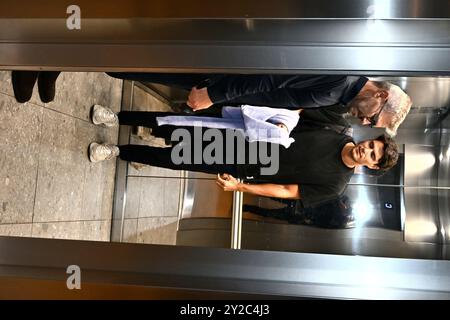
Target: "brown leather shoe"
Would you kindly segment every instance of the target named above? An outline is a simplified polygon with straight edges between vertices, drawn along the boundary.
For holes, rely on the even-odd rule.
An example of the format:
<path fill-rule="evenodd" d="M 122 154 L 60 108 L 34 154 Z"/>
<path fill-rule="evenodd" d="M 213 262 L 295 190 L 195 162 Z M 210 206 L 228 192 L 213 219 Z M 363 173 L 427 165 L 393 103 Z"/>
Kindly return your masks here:
<path fill-rule="evenodd" d="M 61 72 L 50 71 L 46 71 L 44 72 L 40 72 L 38 82 L 38 86 L 40 98 L 42 102 L 47 103 L 48 103 L 54 100 L 56 88 L 56 81 L 60 73 Z"/>
<path fill-rule="evenodd" d="M 24 103 L 30 100 L 32 96 L 34 86 L 39 74 L 39 71 L 12 71 L 11 76 L 11 80 L 15 97 L 18 103 Z"/>

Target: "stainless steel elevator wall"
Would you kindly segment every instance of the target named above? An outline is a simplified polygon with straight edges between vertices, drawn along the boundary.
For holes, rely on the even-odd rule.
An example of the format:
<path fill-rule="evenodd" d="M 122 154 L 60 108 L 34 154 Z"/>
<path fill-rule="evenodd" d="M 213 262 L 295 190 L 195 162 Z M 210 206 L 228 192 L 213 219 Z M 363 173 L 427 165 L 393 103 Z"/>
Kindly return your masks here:
<path fill-rule="evenodd" d="M 287 225 L 264 221 L 245 220 L 243 228 L 243 248 L 254 249 L 347 254 L 438 259 L 448 257 L 448 247 L 450 231 L 450 189 L 449 163 L 450 151 L 448 144 L 448 118 L 438 123 L 439 116 L 450 106 L 450 78 L 442 77 L 377 77 L 373 80 L 387 80 L 402 87 L 414 100 L 413 108 L 399 130 L 397 140 L 405 157 L 405 165 L 401 180 L 391 183 L 390 187 L 401 190 L 403 205 L 402 231 L 388 230 L 381 227 L 364 227 L 351 230 L 318 230 L 312 227 Z M 181 221 L 176 242 L 181 245 L 227 246 L 229 242 L 229 219 L 224 219 L 224 213 L 216 215 L 209 210 L 210 205 L 205 202 L 199 203 L 195 199 L 196 179 L 189 180 L 191 193 L 190 197 L 196 209 L 189 214 L 203 219 L 185 219 Z M 363 184 L 377 184 L 376 179 L 355 176 L 351 183 L 362 184 L 351 187 L 369 194 L 372 205 L 376 207 L 382 205 L 384 199 L 378 199 L 378 193 L 383 187 L 368 187 Z M 370 129 L 355 125 L 355 140 L 375 137 L 383 131 L 378 129 Z M 213 182 L 202 181 L 202 185 L 209 182 L 212 193 L 215 187 Z M 369 191 L 373 188 L 378 188 L 379 191 Z"/>

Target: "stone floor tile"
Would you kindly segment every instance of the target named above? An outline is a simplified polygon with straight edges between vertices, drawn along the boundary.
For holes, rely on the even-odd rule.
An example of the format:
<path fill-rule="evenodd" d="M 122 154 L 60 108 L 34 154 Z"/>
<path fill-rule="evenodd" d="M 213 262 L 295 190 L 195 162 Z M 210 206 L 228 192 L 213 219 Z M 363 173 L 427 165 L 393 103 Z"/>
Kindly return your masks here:
<path fill-rule="evenodd" d="M 178 211 L 180 191 L 181 183 L 180 179 L 173 179 L 164 179 L 164 206 L 163 215 L 167 217 L 178 217 Z"/>
<path fill-rule="evenodd" d="M 34 222 L 60 221 L 82 220 L 82 207 L 83 187 L 85 171 L 83 163 L 64 163 L 53 161 L 44 161 L 40 163 L 38 176 L 36 198 L 34 212 Z"/>
<path fill-rule="evenodd" d="M 125 214 L 125 219 L 138 218 L 139 214 L 141 195 L 142 194 L 141 190 L 142 188 L 141 183 L 143 179 L 141 178 L 129 177 L 127 181 L 126 202 L 124 214 Z"/>
<path fill-rule="evenodd" d="M 28 224 L 0 224 L 0 236 L 8 236 L 27 237 L 31 237 L 32 228 L 32 224 L 30 223 Z"/>
<path fill-rule="evenodd" d="M 40 157 L 40 169 L 38 179 L 38 188 L 36 200 L 35 216 L 38 222 L 65 220 L 88 220 L 105 219 L 111 217 L 115 164 L 115 160 L 93 164 L 88 161 L 88 145 L 93 141 L 116 143 L 118 128 L 107 129 L 61 113 L 46 109 L 44 113 L 44 119 Z M 43 204 L 48 203 L 50 207 L 46 208 Z M 60 196 L 54 197 L 54 192 Z"/>
<path fill-rule="evenodd" d="M 11 97 L 4 94 L 0 94 L 0 145 L 3 151 L 6 147 L 10 149 L 15 148 L 19 149 L 25 147 L 29 153 L 34 153 L 38 151 L 42 121 L 42 108 L 36 106 L 32 106 L 24 104 L 19 104 Z"/>
<path fill-rule="evenodd" d="M 61 113 L 46 109 L 44 111 L 41 143 L 40 150 L 40 161 L 55 161 L 65 164 L 71 163 L 71 164 L 80 162 L 84 159 L 81 151 L 80 143 L 78 142 L 77 129 L 77 119 Z M 87 150 L 87 145 L 84 149 Z"/>
<path fill-rule="evenodd" d="M 49 158 L 63 163 L 72 162 L 84 162 L 88 160 L 87 152 L 89 144 L 93 141 L 117 144 L 118 128 L 107 128 L 100 126 L 96 126 L 91 123 L 57 112 L 47 109 L 44 110 L 41 149 L 41 160 Z"/>
<path fill-rule="evenodd" d="M 98 220 L 111 219 L 112 215 L 113 195 L 114 194 L 115 170 L 116 161 L 112 160 L 93 164 L 87 162 L 85 166 L 84 179 L 82 186 L 83 191 L 81 217 L 82 220 Z"/>
<path fill-rule="evenodd" d="M 110 220 L 112 219 L 113 211 L 113 207 L 115 187 L 115 163 L 114 165 L 114 169 L 112 174 L 107 176 L 109 177 L 103 181 L 103 191 L 101 194 L 101 210 L 99 218 L 103 220 L 104 219 Z"/>
<path fill-rule="evenodd" d="M 109 219 L 107 220 L 82 222 L 81 231 L 81 236 L 80 240 L 103 241 L 110 241 L 111 225 L 111 220 Z"/>
<path fill-rule="evenodd" d="M 33 223 L 32 236 L 38 238 L 47 238 L 64 239 L 81 240 L 104 241 L 109 241 L 110 229 L 111 222 L 106 220 L 102 221 L 83 221 L 61 222 Z"/>
<path fill-rule="evenodd" d="M 120 110 L 121 94 L 122 86 L 121 88 L 122 81 L 108 76 L 104 73 L 94 72 L 62 72 L 57 81 L 57 87 L 55 99 L 53 102 L 46 104 L 47 107 L 84 120 L 89 120 L 89 111 L 92 105 L 97 104 L 108 106 L 116 112 Z"/>
<path fill-rule="evenodd" d="M 165 179 L 161 178 L 139 178 L 141 181 L 141 192 L 139 208 L 139 218 L 145 217 L 164 216 L 164 212 L 165 208 L 164 203 L 164 199 L 166 195 L 165 184 Z"/>
<path fill-rule="evenodd" d="M 33 223 L 32 233 L 32 237 L 39 238 L 44 238 L 67 239 L 79 239 L 81 236 L 80 231 L 81 227 L 81 222 L 75 222 L 59 222 L 37 223 Z"/>
<path fill-rule="evenodd" d="M 136 86 L 134 88 L 133 101 L 132 110 L 137 111 L 166 111 L 171 112 L 172 110 L 169 105 L 166 104 L 152 95 L 148 93 L 144 90 Z"/>
<path fill-rule="evenodd" d="M 124 221 L 123 238 L 123 242 L 130 243 L 136 243 L 137 241 L 137 227 L 138 219 L 125 219 Z"/>
<path fill-rule="evenodd" d="M 83 189 L 82 208 L 81 220 L 98 220 L 111 219 L 112 213 L 112 207 L 114 190 L 115 176 L 116 160 L 107 161 L 96 163 L 89 162 L 87 154 L 87 147 L 93 141 L 105 142 L 117 144 L 117 128 L 108 129 L 91 125 L 82 121 L 77 120 L 79 123 L 77 136 L 79 141 L 78 142 L 81 148 L 80 152 L 82 156 L 81 164 L 84 164 L 84 180 L 82 186 L 79 186 Z M 109 133 L 116 132 L 113 134 Z"/>
<path fill-rule="evenodd" d="M 180 179 L 164 178 L 138 178 L 140 181 L 140 189 L 139 210 L 139 218 L 148 217 L 178 217 L 178 208 L 180 188 Z"/>
<path fill-rule="evenodd" d="M 137 236 L 137 242 L 140 243 L 155 244 L 176 245 L 177 221 L 177 217 L 160 217 L 156 218 L 142 218 L 138 219 Z"/>
<path fill-rule="evenodd" d="M 42 116 L 42 108 L 35 106 L 17 104 L 14 99 L 4 94 L 0 94 L 0 149 L 2 152 L 0 154 L 0 223 L 16 223 L 31 222 L 32 218 L 38 166 L 39 148 L 41 134 Z"/>
<path fill-rule="evenodd" d="M 36 187 L 36 180 L 38 163 L 36 157 L 31 158 L 22 154 L 13 153 L 3 150 L 0 156 L 0 223 L 19 223 L 32 222 Z"/>

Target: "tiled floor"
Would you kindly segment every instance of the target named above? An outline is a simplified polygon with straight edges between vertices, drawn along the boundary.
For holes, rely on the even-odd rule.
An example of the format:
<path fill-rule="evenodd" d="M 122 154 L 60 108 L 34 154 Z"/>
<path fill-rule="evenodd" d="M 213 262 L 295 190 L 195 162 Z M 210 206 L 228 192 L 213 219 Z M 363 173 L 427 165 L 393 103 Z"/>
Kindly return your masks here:
<path fill-rule="evenodd" d="M 94 103 L 107 105 L 117 112 L 120 108 L 122 81 L 109 77 L 102 73 L 62 73 L 57 82 L 57 94 L 53 103 L 45 104 L 40 101 L 36 87 L 31 101 L 25 104 L 19 104 L 15 101 L 10 81 L 10 72 L 0 70 L 0 235 L 109 241 L 114 183 L 115 161 L 92 164 L 87 159 L 87 147 L 92 140 L 117 143 L 118 128 L 108 129 L 92 125 L 89 120 L 89 110 Z"/>

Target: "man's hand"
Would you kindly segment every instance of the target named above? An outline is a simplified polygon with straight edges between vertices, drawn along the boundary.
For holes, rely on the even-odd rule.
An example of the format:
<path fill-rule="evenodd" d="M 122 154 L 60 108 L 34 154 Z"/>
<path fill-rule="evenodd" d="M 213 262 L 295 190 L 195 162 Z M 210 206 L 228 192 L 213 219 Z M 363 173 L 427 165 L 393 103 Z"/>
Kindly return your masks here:
<path fill-rule="evenodd" d="M 187 105 L 193 109 L 195 111 L 209 108 L 213 103 L 210 99 L 206 87 L 204 88 L 198 89 L 195 87 L 193 87 L 190 92 L 189 97 L 188 95 Z"/>
<path fill-rule="evenodd" d="M 238 191 L 239 182 L 232 175 L 226 174 L 221 174 L 223 175 L 218 174 L 216 182 L 219 187 L 225 191 Z"/>

